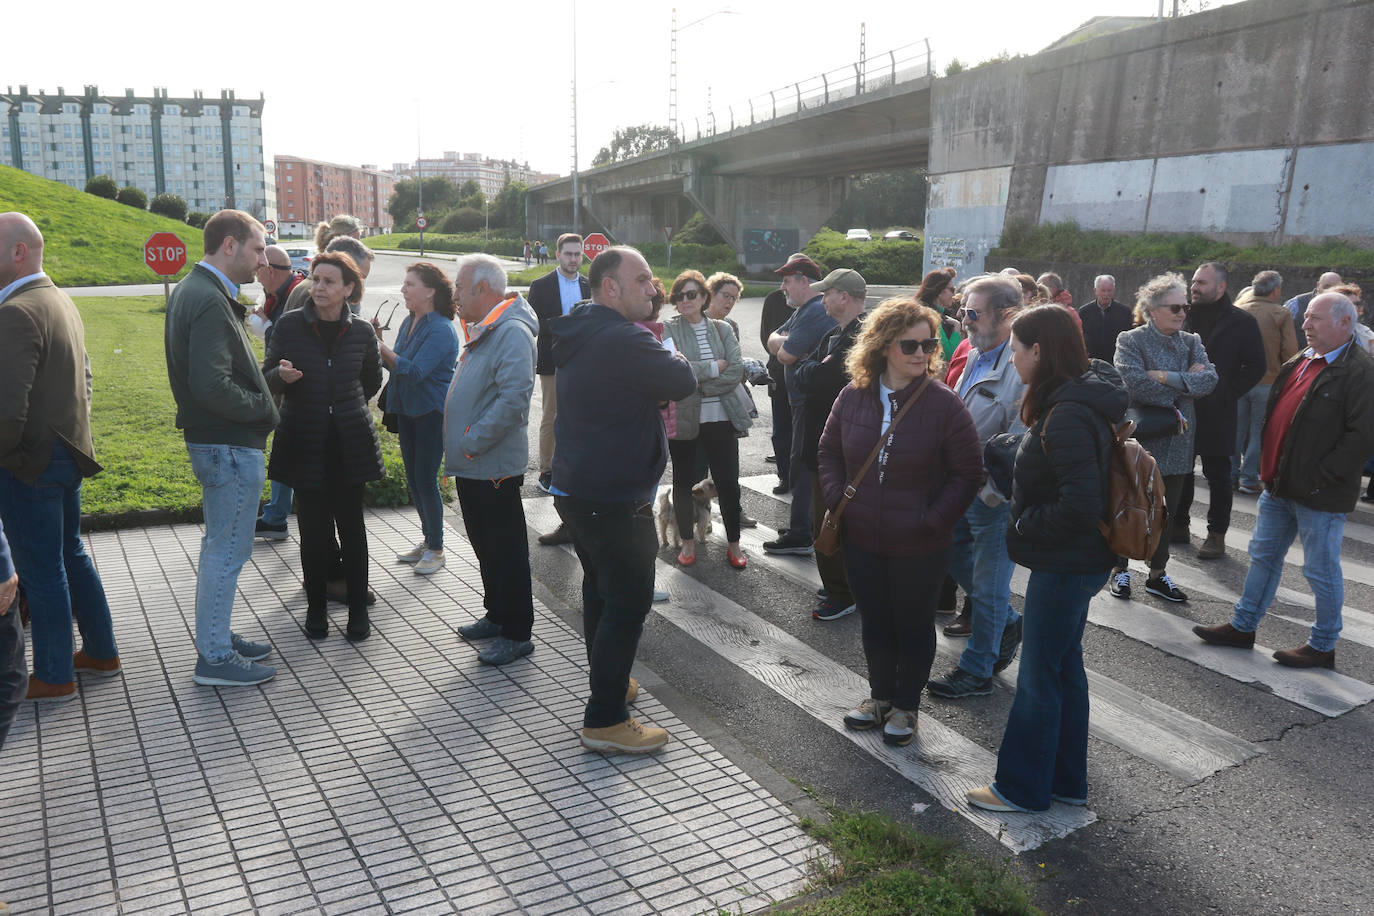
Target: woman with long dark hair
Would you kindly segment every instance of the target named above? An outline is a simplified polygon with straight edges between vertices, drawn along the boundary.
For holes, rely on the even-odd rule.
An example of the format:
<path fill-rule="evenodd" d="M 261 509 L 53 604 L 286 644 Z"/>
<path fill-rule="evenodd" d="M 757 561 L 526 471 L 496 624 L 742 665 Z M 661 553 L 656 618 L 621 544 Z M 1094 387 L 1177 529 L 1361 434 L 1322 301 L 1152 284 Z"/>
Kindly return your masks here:
<path fill-rule="evenodd" d="M 337 526 L 349 611 L 346 635 L 352 641 L 364 640 L 371 633 L 367 604 L 367 537 L 363 517 L 364 484 L 383 477 L 382 456 L 368 402 L 381 386 L 381 364 L 376 336 L 368 322 L 349 313 L 348 302 L 361 295 L 363 280 L 355 261 L 344 253 L 325 252 L 311 262 L 311 299 L 302 309 L 285 314 L 276 326 L 262 370 L 273 393 L 282 394 L 281 419 L 273 440 L 268 476 L 295 489 L 307 610 L 305 629 L 310 638 L 323 638 L 328 634 L 327 583 L 338 559 L 332 534 Z"/>
<path fill-rule="evenodd" d="M 960 322 L 953 315 L 956 289 L 954 283 L 956 272 L 954 268 L 948 267 L 931 271 L 926 274 L 916 292 L 916 301 L 934 310 L 939 317 L 938 334 L 942 351 L 942 361 L 948 363 L 963 338 Z"/>
<path fill-rule="evenodd" d="M 1023 607 L 1024 630 L 1016 694 L 999 751 L 995 783 L 969 791 L 967 800 L 975 807 L 998 812 L 1047 810 L 1054 801 L 1077 806 L 1087 804 L 1088 684 L 1083 664 L 1082 641 L 1090 600 L 1101 589 L 1116 558 L 1098 526 L 1106 507 L 1107 469 L 1114 428 L 1123 418 L 1129 400 L 1119 374 L 1101 360 L 1090 365 L 1081 333 L 1062 305 L 1043 305 L 1024 310 L 1012 323 L 1011 359 L 1025 386 L 1021 415 L 1026 427 L 1014 463 L 1008 549 L 1012 561 L 1031 570 Z"/>

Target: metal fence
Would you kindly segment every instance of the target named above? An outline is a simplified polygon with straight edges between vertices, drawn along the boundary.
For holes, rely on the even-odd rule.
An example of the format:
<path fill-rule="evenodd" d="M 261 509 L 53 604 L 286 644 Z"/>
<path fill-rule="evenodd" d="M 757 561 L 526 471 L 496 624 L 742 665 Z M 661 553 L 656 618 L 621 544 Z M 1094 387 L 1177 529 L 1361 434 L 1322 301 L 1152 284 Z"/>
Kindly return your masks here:
<path fill-rule="evenodd" d="M 903 82 L 932 76 L 932 60 L 929 40 L 922 40 L 785 86 L 741 102 L 713 108 L 703 117 L 692 118 L 695 135 L 689 138 L 688 122 L 679 121 L 679 141 L 686 142 L 711 136 L 823 106 L 833 102 L 884 89 Z"/>

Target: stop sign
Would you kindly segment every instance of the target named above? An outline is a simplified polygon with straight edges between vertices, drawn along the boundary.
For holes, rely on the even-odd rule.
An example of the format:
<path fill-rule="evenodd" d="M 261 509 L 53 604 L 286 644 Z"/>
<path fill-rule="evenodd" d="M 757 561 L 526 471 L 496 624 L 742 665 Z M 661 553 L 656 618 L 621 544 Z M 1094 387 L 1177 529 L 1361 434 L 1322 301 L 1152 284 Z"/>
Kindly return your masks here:
<path fill-rule="evenodd" d="M 168 232 L 159 232 L 149 237 L 144 247 L 144 259 L 148 266 L 156 273 L 162 276 L 173 276 L 186 264 L 186 246 L 175 234 Z"/>
<path fill-rule="evenodd" d="M 611 243 L 603 233 L 593 233 L 585 237 L 583 244 L 584 255 L 590 260 L 594 259 L 610 247 Z"/>

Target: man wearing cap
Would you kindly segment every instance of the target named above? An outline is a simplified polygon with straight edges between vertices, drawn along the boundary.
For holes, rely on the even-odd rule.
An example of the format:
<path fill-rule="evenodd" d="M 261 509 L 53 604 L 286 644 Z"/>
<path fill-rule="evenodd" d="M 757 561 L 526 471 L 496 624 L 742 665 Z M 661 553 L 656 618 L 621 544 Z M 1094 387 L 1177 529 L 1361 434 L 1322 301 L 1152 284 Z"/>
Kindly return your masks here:
<path fill-rule="evenodd" d="M 802 463 L 802 453 L 805 436 L 805 392 L 798 384 L 795 371 L 799 361 L 813 351 L 826 335 L 837 326 L 826 310 L 821 294 L 812 290 L 812 282 L 821 280 L 821 269 L 812 259 L 801 253 L 792 255 L 776 272 L 782 276 L 781 285 L 790 305 L 797 307 L 791 317 L 769 337 L 767 348 L 782 364 L 792 410 L 793 428 L 790 455 L 790 492 L 792 497 L 789 526 L 776 540 L 763 543 L 767 553 L 812 555 L 812 471 Z"/>
<path fill-rule="evenodd" d="M 812 479 L 812 532 L 818 535 L 825 511 L 818 478 L 818 443 L 833 404 L 850 379 L 846 364 L 846 356 L 862 328 L 866 301 L 866 280 L 853 269 L 836 269 L 810 288 L 812 293 L 821 293 L 824 309 L 837 325 L 808 356 L 797 362 L 794 374 L 800 387 L 806 391 L 804 440 L 801 459 Z M 825 621 L 838 619 L 854 612 L 855 603 L 849 588 L 841 549 L 831 556 L 815 553 L 816 562 L 826 594 L 819 607 L 813 611 L 813 619 Z"/>

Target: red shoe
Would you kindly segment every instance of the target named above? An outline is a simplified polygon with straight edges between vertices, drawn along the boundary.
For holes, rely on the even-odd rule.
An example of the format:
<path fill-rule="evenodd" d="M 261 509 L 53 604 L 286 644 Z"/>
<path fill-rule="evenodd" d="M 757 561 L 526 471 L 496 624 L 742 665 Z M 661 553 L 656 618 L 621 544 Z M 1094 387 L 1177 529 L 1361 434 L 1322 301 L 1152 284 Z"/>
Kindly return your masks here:
<path fill-rule="evenodd" d="M 730 565 L 736 569 L 743 569 L 747 567 L 748 563 L 748 559 L 742 550 L 737 554 L 732 550 L 727 547 L 727 557 Z"/>
<path fill-rule="evenodd" d="M 678 555 L 677 561 L 681 566 L 686 567 L 692 566 L 696 561 L 695 554 L 688 556 L 681 552 Z"/>

